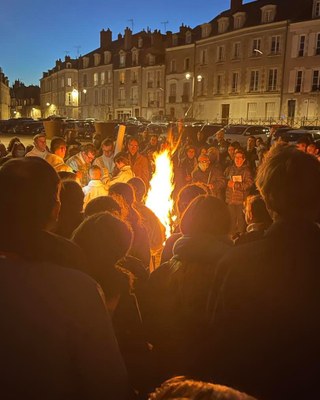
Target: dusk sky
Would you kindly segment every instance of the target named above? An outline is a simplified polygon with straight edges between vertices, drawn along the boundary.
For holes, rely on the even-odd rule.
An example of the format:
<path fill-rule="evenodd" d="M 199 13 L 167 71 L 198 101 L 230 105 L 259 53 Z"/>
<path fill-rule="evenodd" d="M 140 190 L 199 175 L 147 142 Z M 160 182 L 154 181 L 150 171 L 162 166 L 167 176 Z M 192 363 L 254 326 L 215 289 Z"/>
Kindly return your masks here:
<path fill-rule="evenodd" d="M 209 21 L 222 11 L 228 9 L 230 5 L 230 0 L 163 0 L 156 2 L 144 0 L 54 0 L 50 2 L 41 0 L 1 0 L 0 15 L 0 66 L 12 85 L 15 80 L 19 79 L 27 85 L 38 84 L 43 72 L 53 67 L 58 58 L 64 59 L 66 52 L 72 57 L 85 54 L 99 47 L 100 30 L 110 28 L 113 33 L 113 39 L 117 38 L 118 33 L 123 33 L 126 26 L 131 27 L 133 18 L 133 34 L 149 27 L 152 31 L 159 28 L 164 34 L 164 21 L 168 21 L 166 29 L 174 32 L 178 30 L 181 23 L 194 27 L 199 24 Z"/>

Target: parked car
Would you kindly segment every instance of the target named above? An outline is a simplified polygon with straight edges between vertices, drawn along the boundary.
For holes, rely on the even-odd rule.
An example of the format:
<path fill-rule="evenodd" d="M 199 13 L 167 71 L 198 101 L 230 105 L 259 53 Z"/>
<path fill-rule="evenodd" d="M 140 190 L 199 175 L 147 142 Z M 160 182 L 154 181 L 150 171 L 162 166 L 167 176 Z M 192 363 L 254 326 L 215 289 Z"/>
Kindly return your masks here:
<path fill-rule="evenodd" d="M 284 139 L 286 141 L 290 144 L 294 144 L 299 140 L 303 138 L 303 139 L 307 139 L 308 142 L 314 142 L 320 140 L 320 130 L 299 129 L 292 129 L 285 132 L 281 135 Z"/>
<path fill-rule="evenodd" d="M 224 128 L 225 134 L 225 140 L 232 142 L 236 141 L 240 143 L 241 146 L 245 147 L 248 137 L 253 136 L 256 138 L 261 138 L 265 143 L 270 133 L 270 129 L 268 126 L 258 125 L 228 125 Z"/>

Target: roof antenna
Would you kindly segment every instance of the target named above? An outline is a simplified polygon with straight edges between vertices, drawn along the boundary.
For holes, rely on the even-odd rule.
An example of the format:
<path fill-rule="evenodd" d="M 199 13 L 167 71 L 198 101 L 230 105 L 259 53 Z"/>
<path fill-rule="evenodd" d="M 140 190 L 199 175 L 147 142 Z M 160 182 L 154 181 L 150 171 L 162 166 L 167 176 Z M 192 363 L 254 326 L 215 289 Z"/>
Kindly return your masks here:
<path fill-rule="evenodd" d="M 167 31 L 167 24 L 169 23 L 168 19 L 167 21 L 164 21 L 160 23 L 164 26 L 164 30 L 166 34 Z"/>
<path fill-rule="evenodd" d="M 79 58 L 80 51 L 79 53 L 79 51 L 81 47 L 81 45 L 75 45 L 77 46 L 73 46 L 76 48 L 77 52 L 77 58 Z"/>
<path fill-rule="evenodd" d="M 131 19 L 126 20 L 131 23 L 131 31 L 133 32 L 134 25 L 134 21 L 131 17 Z"/>

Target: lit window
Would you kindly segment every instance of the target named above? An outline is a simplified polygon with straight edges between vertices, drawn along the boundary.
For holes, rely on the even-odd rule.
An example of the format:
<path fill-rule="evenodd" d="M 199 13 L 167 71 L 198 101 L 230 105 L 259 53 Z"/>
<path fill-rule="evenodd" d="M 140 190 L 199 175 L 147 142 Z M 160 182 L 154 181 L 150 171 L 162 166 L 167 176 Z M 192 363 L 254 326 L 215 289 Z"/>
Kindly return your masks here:
<path fill-rule="evenodd" d="M 305 44 L 305 39 L 306 39 L 305 35 L 301 35 L 299 38 L 298 53 L 298 57 L 302 57 L 304 56 Z"/>
<path fill-rule="evenodd" d="M 296 79 L 295 92 L 301 92 L 302 86 L 303 73 L 300 69 L 298 72 L 297 70 Z"/>

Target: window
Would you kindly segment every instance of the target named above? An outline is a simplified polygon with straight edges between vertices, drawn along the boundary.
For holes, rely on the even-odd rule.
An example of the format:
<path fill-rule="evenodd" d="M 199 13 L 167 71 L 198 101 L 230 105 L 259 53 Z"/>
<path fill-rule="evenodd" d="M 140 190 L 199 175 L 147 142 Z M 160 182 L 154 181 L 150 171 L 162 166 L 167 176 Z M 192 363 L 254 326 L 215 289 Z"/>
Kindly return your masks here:
<path fill-rule="evenodd" d="M 268 77 L 268 85 L 267 90 L 269 91 L 273 91 L 277 90 L 277 84 L 278 70 L 275 68 L 273 68 L 269 70 Z"/>
<path fill-rule="evenodd" d="M 223 33 L 227 31 L 229 23 L 229 18 L 225 17 L 218 19 L 218 31 L 219 33 Z"/>
<path fill-rule="evenodd" d="M 135 50 L 132 54 L 132 63 L 133 65 L 137 65 L 138 63 L 138 52 L 136 51 Z"/>
<path fill-rule="evenodd" d="M 132 83 L 135 84 L 137 83 L 137 72 L 136 71 L 132 71 Z"/>
<path fill-rule="evenodd" d="M 251 70 L 250 78 L 249 91 L 251 92 L 255 92 L 259 90 L 259 71 L 257 70 L 253 70 L 252 72 Z"/>
<path fill-rule="evenodd" d="M 265 117 L 266 119 L 270 119 L 275 117 L 275 103 L 273 102 L 266 102 L 265 107 Z"/>
<path fill-rule="evenodd" d="M 62 78 L 61 81 L 61 87 L 64 87 L 64 78 Z"/>
<path fill-rule="evenodd" d="M 312 82 L 312 86 L 311 91 L 320 91 L 320 70 L 315 70 L 313 71 Z"/>
<path fill-rule="evenodd" d="M 261 55 L 261 39 L 259 38 L 255 38 L 254 40 L 253 38 L 252 47 L 252 54 L 253 56 L 257 56 Z"/>
<path fill-rule="evenodd" d="M 159 88 L 161 87 L 161 71 L 157 71 L 156 74 L 156 87 Z"/>
<path fill-rule="evenodd" d="M 178 37 L 175 33 L 172 37 L 172 42 L 173 46 L 177 46 L 178 44 Z"/>
<path fill-rule="evenodd" d="M 190 69 L 190 58 L 185 58 L 184 63 L 184 70 L 187 71 Z"/>
<path fill-rule="evenodd" d="M 83 86 L 86 87 L 87 87 L 87 74 L 84 74 L 83 77 Z"/>
<path fill-rule="evenodd" d="M 125 62 L 126 58 L 125 54 L 121 53 L 120 56 L 119 61 L 120 67 L 124 67 L 125 66 Z"/>
<path fill-rule="evenodd" d="M 239 91 L 238 85 L 239 83 L 239 72 L 233 72 L 232 75 L 231 92 L 234 93 L 238 93 Z"/>
<path fill-rule="evenodd" d="M 155 56 L 150 54 L 148 56 L 148 63 L 150 66 L 155 64 Z"/>
<path fill-rule="evenodd" d="M 71 69 L 71 63 L 67 63 L 66 66 L 67 69 Z"/>
<path fill-rule="evenodd" d="M 125 82 L 125 72 L 123 71 L 122 70 L 119 74 L 119 82 L 120 84 L 124 84 Z"/>
<path fill-rule="evenodd" d="M 176 60 L 171 60 L 170 65 L 170 72 L 172 73 L 176 72 Z"/>
<path fill-rule="evenodd" d="M 176 96 L 176 85 L 177 84 L 174 83 L 170 84 L 170 96 Z"/>
<path fill-rule="evenodd" d="M 277 6 L 275 5 L 268 5 L 261 7 L 262 17 L 262 23 L 270 23 L 274 21 L 276 13 L 276 10 Z"/>
<path fill-rule="evenodd" d="M 221 94 L 222 92 L 223 78 L 224 77 L 220 74 L 217 75 L 216 84 L 216 92 L 217 94 Z"/>
<path fill-rule="evenodd" d="M 102 89 L 101 96 L 101 103 L 104 104 L 105 104 L 106 96 L 105 97 L 106 92 L 105 94 L 105 89 Z"/>
<path fill-rule="evenodd" d="M 119 99 L 121 100 L 125 100 L 125 90 L 124 88 L 120 88 L 119 91 Z"/>
<path fill-rule="evenodd" d="M 111 104 L 112 100 L 112 90 L 113 89 L 109 88 L 107 90 L 107 104 Z"/>
<path fill-rule="evenodd" d="M 243 12 L 239 12 L 233 15 L 234 21 L 234 29 L 239 29 L 243 27 L 245 20 L 246 14 Z"/>
<path fill-rule="evenodd" d="M 202 25 L 201 26 L 202 34 L 202 38 L 208 37 L 211 31 L 211 25 L 207 23 Z"/>
<path fill-rule="evenodd" d="M 138 40 L 138 48 L 142 48 L 143 46 L 143 40 L 140 36 Z"/>
<path fill-rule="evenodd" d="M 247 106 L 247 118 L 248 120 L 252 120 L 256 119 L 257 115 L 257 103 L 248 103 Z"/>
<path fill-rule="evenodd" d="M 295 92 L 301 92 L 302 87 L 302 83 L 303 73 L 300 69 L 300 71 L 297 71 L 296 75 L 296 79 Z"/>
<path fill-rule="evenodd" d="M 271 54 L 279 54 L 280 52 L 280 36 L 272 36 L 271 39 Z"/>
<path fill-rule="evenodd" d="M 225 60 L 225 47 L 223 46 L 218 46 L 217 49 L 217 61 L 220 62 Z"/>
<path fill-rule="evenodd" d="M 105 72 L 101 72 L 100 77 L 100 81 L 101 85 L 104 85 L 105 83 Z"/>
<path fill-rule="evenodd" d="M 314 0 L 313 11 L 313 18 L 317 18 L 320 17 L 320 1 L 318 0 Z"/>
<path fill-rule="evenodd" d="M 67 94 L 66 92 L 66 104 L 68 105 L 72 105 L 72 95 L 69 91 Z"/>
<path fill-rule="evenodd" d="M 67 80 L 67 86 L 71 86 L 72 85 L 72 81 L 71 77 L 68 77 Z"/>
<path fill-rule="evenodd" d="M 237 42 L 233 44 L 233 59 L 239 59 L 240 57 L 240 50 L 241 46 L 240 42 Z"/>
<path fill-rule="evenodd" d="M 104 54 L 104 64 L 109 64 L 111 60 L 111 52 L 107 51 L 105 51 Z"/>
<path fill-rule="evenodd" d="M 100 64 L 100 54 L 96 53 L 94 55 L 94 65 L 97 66 Z"/>
<path fill-rule="evenodd" d="M 299 39 L 298 56 L 299 57 L 300 57 L 304 56 L 305 42 L 305 35 L 301 35 Z"/>
<path fill-rule="evenodd" d="M 94 73 L 94 86 L 97 86 L 99 82 L 99 80 L 98 73 Z"/>
<path fill-rule="evenodd" d="M 207 50 L 202 50 L 200 53 L 200 63 L 201 65 L 205 65 L 207 62 Z"/>
<path fill-rule="evenodd" d="M 153 82 L 154 78 L 153 80 L 154 76 L 152 75 L 155 75 L 151 72 L 148 72 L 147 75 L 147 87 L 149 88 L 153 88 Z"/>
<path fill-rule="evenodd" d="M 318 33 L 316 37 L 316 44 L 315 53 L 316 55 L 320 55 L 320 33 Z"/>
<path fill-rule="evenodd" d="M 112 80 L 112 72 L 111 71 L 107 71 L 107 83 L 110 84 Z"/>

